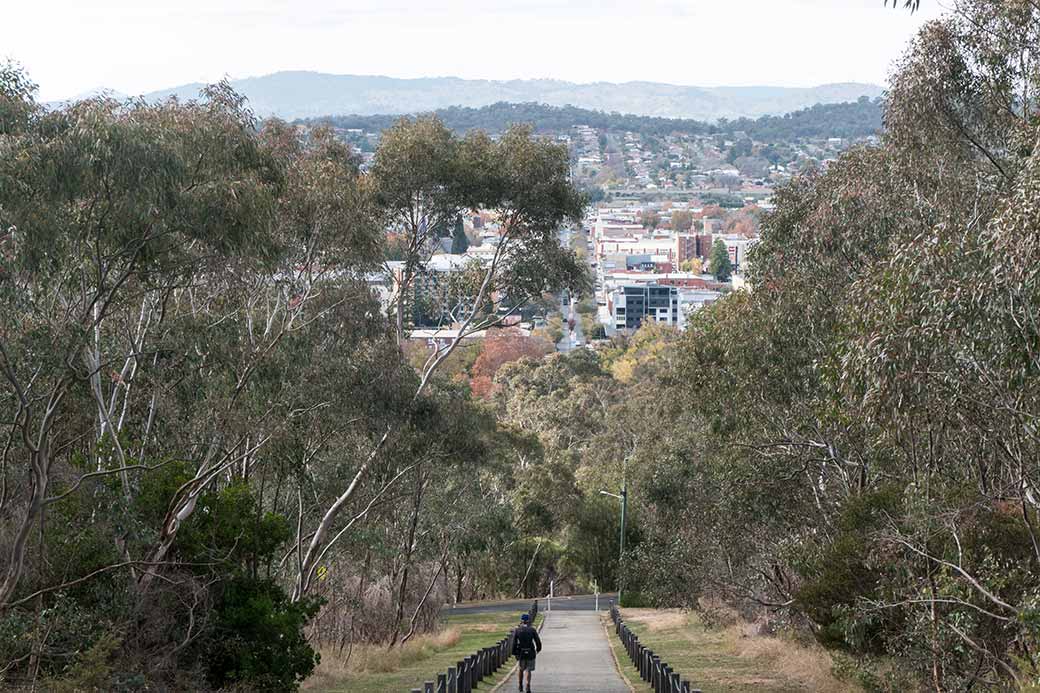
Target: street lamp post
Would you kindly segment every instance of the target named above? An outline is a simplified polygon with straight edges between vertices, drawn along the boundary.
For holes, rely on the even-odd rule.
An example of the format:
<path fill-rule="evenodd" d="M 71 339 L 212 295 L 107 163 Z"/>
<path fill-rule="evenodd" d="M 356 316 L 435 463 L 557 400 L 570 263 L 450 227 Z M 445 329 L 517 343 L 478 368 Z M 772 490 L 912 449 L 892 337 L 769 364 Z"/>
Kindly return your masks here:
<path fill-rule="evenodd" d="M 599 493 L 616 498 L 621 501 L 620 538 L 619 568 L 618 583 L 618 606 L 622 605 L 624 565 L 625 528 L 627 509 L 627 481 L 624 480 L 620 495 L 605 491 Z"/>

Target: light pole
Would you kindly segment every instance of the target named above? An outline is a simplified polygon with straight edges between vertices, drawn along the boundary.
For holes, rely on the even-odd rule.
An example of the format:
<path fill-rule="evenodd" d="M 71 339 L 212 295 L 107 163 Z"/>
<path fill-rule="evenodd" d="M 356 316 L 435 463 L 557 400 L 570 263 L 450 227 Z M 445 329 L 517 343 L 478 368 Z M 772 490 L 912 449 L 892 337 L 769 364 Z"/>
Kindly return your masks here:
<path fill-rule="evenodd" d="M 623 484 L 620 495 L 605 491 L 599 493 L 621 500 L 620 537 L 619 570 L 618 581 L 618 605 L 622 606 L 622 598 L 624 566 L 623 567 L 625 535 L 625 529 L 627 506 L 627 481 L 623 481 Z"/>

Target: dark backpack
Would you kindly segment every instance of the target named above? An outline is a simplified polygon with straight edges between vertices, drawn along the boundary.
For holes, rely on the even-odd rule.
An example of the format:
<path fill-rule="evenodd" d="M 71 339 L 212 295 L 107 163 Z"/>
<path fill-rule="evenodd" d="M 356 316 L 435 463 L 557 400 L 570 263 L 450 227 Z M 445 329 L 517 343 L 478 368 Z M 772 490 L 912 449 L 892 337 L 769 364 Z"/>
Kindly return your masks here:
<path fill-rule="evenodd" d="M 514 655 L 519 659 L 534 659 L 537 653 L 532 627 L 528 625 L 523 625 L 516 629 L 514 640 Z"/>

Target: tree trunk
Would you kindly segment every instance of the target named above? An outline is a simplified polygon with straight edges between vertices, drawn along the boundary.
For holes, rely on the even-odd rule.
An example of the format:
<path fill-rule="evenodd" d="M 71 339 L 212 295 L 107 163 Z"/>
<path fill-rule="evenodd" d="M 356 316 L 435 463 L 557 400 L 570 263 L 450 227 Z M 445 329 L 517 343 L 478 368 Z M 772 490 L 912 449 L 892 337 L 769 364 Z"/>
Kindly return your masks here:
<path fill-rule="evenodd" d="M 395 645 L 400 631 L 410 572 L 412 556 L 414 555 L 416 535 L 421 506 L 423 486 L 421 465 L 416 472 L 416 488 L 414 496 L 413 509 L 404 556 L 404 564 L 395 613 L 394 627 L 390 641 L 390 648 Z"/>

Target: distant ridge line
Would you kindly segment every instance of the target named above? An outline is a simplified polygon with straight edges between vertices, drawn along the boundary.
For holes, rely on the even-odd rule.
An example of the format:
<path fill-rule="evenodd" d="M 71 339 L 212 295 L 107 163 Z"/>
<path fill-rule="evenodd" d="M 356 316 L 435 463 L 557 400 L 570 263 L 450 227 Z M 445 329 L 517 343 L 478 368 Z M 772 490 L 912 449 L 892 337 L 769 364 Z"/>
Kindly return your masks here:
<path fill-rule="evenodd" d="M 340 75 L 308 71 L 284 71 L 262 76 L 228 80 L 234 89 L 248 98 L 252 109 L 261 117 L 274 115 L 291 120 L 334 114 L 378 115 L 428 112 L 452 106 L 482 108 L 499 102 L 538 103 L 644 116 L 690 119 L 711 123 L 721 119 L 785 114 L 818 104 L 853 102 L 864 96 L 875 98 L 884 94 L 880 86 L 853 82 L 804 87 L 696 87 L 643 81 L 578 83 L 549 79 L 510 80 L 471 80 L 454 77 L 400 78 L 358 75 Z M 191 83 L 142 95 L 149 102 L 172 96 L 182 99 L 196 99 L 203 83 Z"/>

